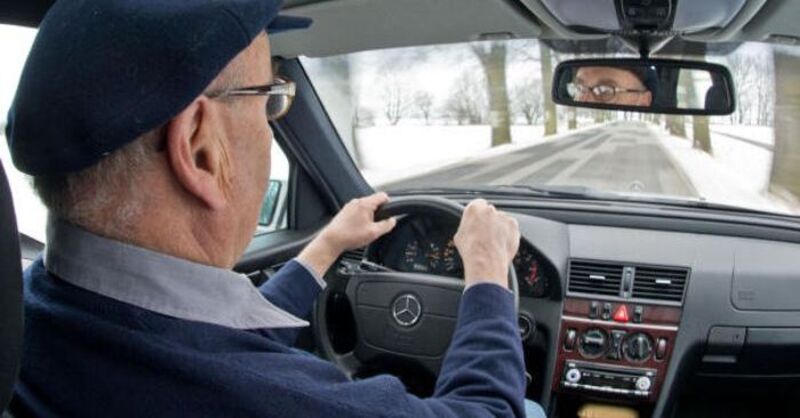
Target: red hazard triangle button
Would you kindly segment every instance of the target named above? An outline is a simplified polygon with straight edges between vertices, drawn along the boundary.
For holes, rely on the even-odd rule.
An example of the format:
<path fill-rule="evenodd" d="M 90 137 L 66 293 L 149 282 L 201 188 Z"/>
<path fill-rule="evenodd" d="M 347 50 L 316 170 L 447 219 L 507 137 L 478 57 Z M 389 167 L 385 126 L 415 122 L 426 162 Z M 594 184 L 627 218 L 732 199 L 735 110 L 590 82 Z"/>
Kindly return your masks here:
<path fill-rule="evenodd" d="M 629 314 L 626 305 L 622 304 L 624 305 L 619 305 L 619 306 L 613 315 L 613 320 L 617 322 L 621 322 L 624 323 L 629 321 Z"/>

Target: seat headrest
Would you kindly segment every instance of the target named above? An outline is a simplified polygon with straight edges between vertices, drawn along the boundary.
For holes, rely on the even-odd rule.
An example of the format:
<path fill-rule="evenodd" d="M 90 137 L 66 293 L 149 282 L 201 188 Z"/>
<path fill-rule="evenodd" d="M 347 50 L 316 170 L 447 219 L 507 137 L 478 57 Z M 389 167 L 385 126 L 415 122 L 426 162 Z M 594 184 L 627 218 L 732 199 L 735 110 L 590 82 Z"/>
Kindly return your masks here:
<path fill-rule="evenodd" d="M 22 352 L 23 322 L 22 287 L 22 275 L 18 233 L 10 188 L 1 163 L 0 164 L 0 343 L 0 389 L 0 412 L 6 408 L 11 398 L 19 369 Z"/>

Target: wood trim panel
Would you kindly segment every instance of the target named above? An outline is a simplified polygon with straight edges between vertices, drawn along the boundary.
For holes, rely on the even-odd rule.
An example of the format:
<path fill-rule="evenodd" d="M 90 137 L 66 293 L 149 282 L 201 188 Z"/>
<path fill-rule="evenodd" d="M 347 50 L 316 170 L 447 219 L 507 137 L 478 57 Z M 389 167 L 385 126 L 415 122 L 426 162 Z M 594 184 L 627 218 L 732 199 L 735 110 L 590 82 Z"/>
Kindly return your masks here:
<path fill-rule="evenodd" d="M 603 393 L 596 393 L 561 387 L 561 381 L 565 372 L 565 365 L 569 360 L 604 365 L 651 369 L 657 370 L 650 396 L 646 398 L 638 398 L 639 402 L 654 403 L 660 394 L 677 335 L 681 312 L 681 308 L 654 305 L 626 303 L 630 313 L 635 305 L 642 305 L 644 309 L 642 323 L 620 323 L 598 319 L 590 320 L 588 316 L 590 303 L 589 299 L 568 298 L 564 305 L 564 314 L 559 335 L 559 345 L 556 368 L 553 378 L 553 390 L 558 393 L 585 394 L 594 398 L 624 399 L 628 401 L 636 401 L 636 398 Z M 596 359 L 586 359 L 577 348 L 581 334 L 591 328 L 601 328 L 609 337 L 612 330 L 621 330 L 629 333 L 642 332 L 649 335 L 654 345 L 652 354 L 649 359 L 643 362 L 631 362 L 623 356 L 618 360 L 609 359 L 604 356 Z M 655 343 L 660 337 L 667 340 L 666 354 L 662 360 L 655 360 Z M 564 347 L 567 330 L 574 329 L 578 336 L 575 347 L 569 351 Z M 614 309 L 621 303 L 611 302 Z M 602 305 L 604 301 L 598 300 Z"/>

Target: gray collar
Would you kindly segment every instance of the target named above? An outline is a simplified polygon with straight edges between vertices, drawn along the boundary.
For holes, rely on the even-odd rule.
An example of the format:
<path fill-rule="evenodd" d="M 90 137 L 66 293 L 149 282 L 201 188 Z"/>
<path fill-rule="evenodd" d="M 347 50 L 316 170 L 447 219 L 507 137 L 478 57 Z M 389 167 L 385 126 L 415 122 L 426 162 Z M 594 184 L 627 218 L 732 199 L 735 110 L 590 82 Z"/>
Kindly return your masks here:
<path fill-rule="evenodd" d="M 171 317 L 214 324 L 237 329 L 286 328 L 307 326 L 308 323 L 280 309 L 267 300 L 246 276 L 232 271 L 200 264 L 98 236 L 69 223 L 51 218 L 48 222 L 46 247 L 44 261 L 47 270 L 62 279 L 76 286 L 131 305 Z"/>

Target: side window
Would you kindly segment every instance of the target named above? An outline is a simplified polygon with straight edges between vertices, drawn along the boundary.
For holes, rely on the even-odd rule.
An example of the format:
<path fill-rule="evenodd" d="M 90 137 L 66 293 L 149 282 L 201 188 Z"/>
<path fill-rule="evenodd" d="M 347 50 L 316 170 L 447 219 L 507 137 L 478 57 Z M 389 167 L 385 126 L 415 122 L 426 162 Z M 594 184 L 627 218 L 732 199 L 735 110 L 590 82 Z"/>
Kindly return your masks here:
<path fill-rule="evenodd" d="M 17 170 L 12 163 L 5 136 L 6 118 L 26 59 L 36 34 L 36 29 L 0 24 L 0 92 L 0 159 L 9 182 L 17 220 L 17 225 L 20 233 L 39 242 L 45 242 L 45 230 L 47 211 L 33 191 L 27 176 Z"/>
<path fill-rule="evenodd" d="M 290 163 L 279 144 L 273 139 L 271 155 L 271 169 L 269 183 L 263 201 L 259 219 L 259 223 L 256 234 L 266 233 L 284 229 L 287 227 L 288 193 L 289 187 Z"/>

